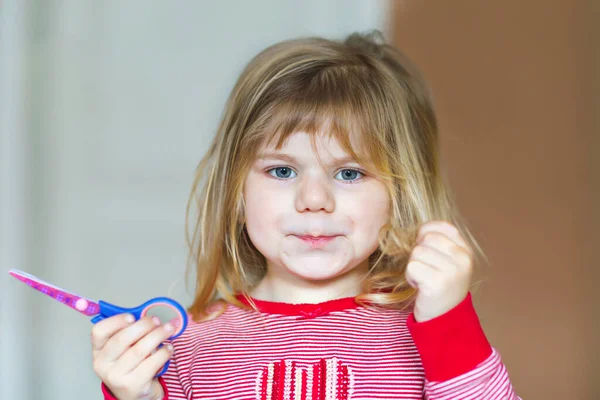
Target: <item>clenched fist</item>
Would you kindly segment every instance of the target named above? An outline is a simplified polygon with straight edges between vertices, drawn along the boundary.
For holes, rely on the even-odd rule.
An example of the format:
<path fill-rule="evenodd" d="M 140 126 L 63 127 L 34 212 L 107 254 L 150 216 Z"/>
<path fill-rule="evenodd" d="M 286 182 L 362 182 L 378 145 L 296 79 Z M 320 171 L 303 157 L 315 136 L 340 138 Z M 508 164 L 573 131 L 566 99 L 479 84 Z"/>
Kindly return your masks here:
<path fill-rule="evenodd" d="M 434 221 L 424 224 L 420 229 L 417 236 L 417 244 L 413 250 L 406 269 L 406 279 L 411 286 L 417 289 L 417 293 L 414 310 L 414 317 L 417 322 L 423 322 L 437 317 L 447 312 L 459 304 L 467 296 L 471 279 L 473 266 L 473 256 L 472 251 L 455 226 L 445 221 Z"/>

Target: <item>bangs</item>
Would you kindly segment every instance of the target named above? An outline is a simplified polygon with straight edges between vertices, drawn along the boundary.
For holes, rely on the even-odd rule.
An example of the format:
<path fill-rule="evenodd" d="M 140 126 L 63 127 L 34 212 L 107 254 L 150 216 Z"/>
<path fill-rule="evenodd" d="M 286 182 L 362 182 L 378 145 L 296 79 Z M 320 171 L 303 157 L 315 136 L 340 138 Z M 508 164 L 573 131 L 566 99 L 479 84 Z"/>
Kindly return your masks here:
<path fill-rule="evenodd" d="M 365 98 L 377 98 L 368 94 L 364 82 L 352 85 L 358 79 L 351 79 L 347 76 L 327 77 L 326 69 L 312 79 L 312 83 L 296 89 L 293 93 L 267 109 L 263 116 L 264 125 L 257 134 L 264 146 L 274 145 L 279 150 L 293 133 L 302 132 L 310 135 L 313 149 L 317 155 L 316 140 L 318 136 L 336 140 L 346 153 L 362 165 L 369 165 L 380 173 L 384 174 L 389 171 L 385 148 L 383 144 L 385 128 L 378 123 L 380 119 L 375 111 L 382 109 L 380 104 L 368 104 Z"/>
<path fill-rule="evenodd" d="M 310 109 L 302 109 L 296 105 L 286 104 L 275 109 L 268 128 L 263 133 L 263 139 L 266 146 L 274 144 L 276 149 L 280 149 L 292 134 L 299 132 L 307 133 L 311 138 L 313 149 L 318 154 L 316 147 L 316 138 L 320 136 L 337 141 L 347 154 L 360 163 L 370 159 L 367 155 L 364 143 L 360 138 L 363 131 L 356 129 L 358 121 L 354 122 L 348 120 L 349 115 L 342 115 L 339 110 L 334 110 L 330 107 L 323 106 Z"/>

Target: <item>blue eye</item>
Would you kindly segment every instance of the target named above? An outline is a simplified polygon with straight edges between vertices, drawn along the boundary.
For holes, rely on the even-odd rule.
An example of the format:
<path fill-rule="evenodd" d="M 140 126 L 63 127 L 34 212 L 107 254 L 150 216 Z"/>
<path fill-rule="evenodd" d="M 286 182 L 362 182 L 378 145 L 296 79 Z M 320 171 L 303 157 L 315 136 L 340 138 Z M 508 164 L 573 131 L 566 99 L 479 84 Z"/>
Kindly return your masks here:
<path fill-rule="evenodd" d="M 280 179 L 287 179 L 293 177 L 291 175 L 296 173 L 290 168 L 288 167 L 277 167 L 269 170 L 268 173 L 273 176 Z"/>
<path fill-rule="evenodd" d="M 364 175 L 359 171 L 352 169 L 343 169 L 337 174 L 336 175 L 336 179 L 338 179 L 338 176 L 341 176 L 341 180 L 346 181 L 356 181 L 363 177 Z"/>
<path fill-rule="evenodd" d="M 335 174 L 335 179 L 341 180 L 345 182 L 351 183 L 359 181 L 360 179 L 364 177 L 363 173 L 357 170 L 353 169 L 344 169 Z M 275 167 L 267 171 L 270 175 L 276 178 L 284 180 L 294 178 L 298 175 L 294 170 L 289 167 Z"/>

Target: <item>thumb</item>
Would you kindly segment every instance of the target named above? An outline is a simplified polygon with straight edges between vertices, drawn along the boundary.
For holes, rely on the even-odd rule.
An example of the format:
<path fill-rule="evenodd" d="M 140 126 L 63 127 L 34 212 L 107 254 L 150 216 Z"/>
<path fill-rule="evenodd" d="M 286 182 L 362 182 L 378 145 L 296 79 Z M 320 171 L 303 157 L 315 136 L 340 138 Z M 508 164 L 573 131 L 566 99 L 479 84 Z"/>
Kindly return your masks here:
<path fill-rule="evenodd" d="M 405 278 L 410 286 L 418 290 L 422 285 L 432 281 L 435 274 L 435 272 L 432 267 L 418 261 L 413 261 L 409 262 L 405 271 Z"/>

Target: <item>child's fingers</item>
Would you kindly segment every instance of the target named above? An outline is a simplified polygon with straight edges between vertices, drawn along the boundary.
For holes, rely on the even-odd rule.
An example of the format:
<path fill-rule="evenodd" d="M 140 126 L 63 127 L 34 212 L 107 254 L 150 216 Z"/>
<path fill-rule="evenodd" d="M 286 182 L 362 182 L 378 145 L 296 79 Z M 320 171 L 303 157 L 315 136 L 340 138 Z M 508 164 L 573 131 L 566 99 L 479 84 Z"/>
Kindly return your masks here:
<path fill-rule="evenodd" d="M 431 221 L 421 226 L 418 233 L 417 240 L 420 241 L 427 233 L 432 232 L 436 232 L 444 235 L 454 242 L 457 245 L 467 250 L 470 249 L 457 227 L 450 222 L 446 221 Z"/>
<path fill-rule="evenodd" d="M 435 248 L 431 247 L 426 244 L 420 244 L 415 247 L 412 252 L 409 262 L 416 261 L 426 264 L 439 271 L 444 271 L 450 268 L 454 267 L 454 261 L 451 257 Z"/>
<path fill-rule="evenodd" d="M 413 260 L 408 263 L 405 274 L 407 281 L 411 286 L 415 288 L 420 289 L 427 283 L 433 281 L 435 277 L 438 273 L 435 268 L 431 266 L 420 261 L 415 261 Z"/>
<path fill-rule="evenodd" d="M 149 356 L 138 365 L 134 370 L 130 372 L 130 376 L 134 381 L 141 382 L 151 381 L 158 372 L 163 368 L 165 364 L 170 358 L 173 352 L 172 345 L 168 343 L 154 353 Z"/>
<path fill-rule="evenodd" d="M 166 325 L 158 327 L 139 340 L 136 344 L 132 346 L 122 355 L 118 361 L 118 366 L 116 367 L 121 374 L 128 374 L 141 364 L 145 360 L 153 356 L 152 352 L 156 350 L 159 345 L 172 335 L 173 330 L 172 325 L 166 323 Z M 168 344 L 156 352 L 162 352 L 171 344 Z M 164 329 L 169 326 L 171 330 Z"/>
<path fill-rule="evenodd" d="M 135 321 L 133 315 L 129 314 L 121 314 L 103 320 L 97 323 L 93 326 L 91 335 L 92 347 L 93 351 L 98 351 L 102 349 L 110 338 L 115 334 L 128 326 Z"/>
<path fill-rule="evenodd" d="M 160 319 L 147 316 L 137 321 L 133 324 L 123 329 L 119 332 L 113 335 L 106 343 L 101 351 L 97 354 L 97 358 L 105 362 L 112 362 L 118 359 L 132 347 L 135 343 L 157 327 L 160 323 Z"/>

